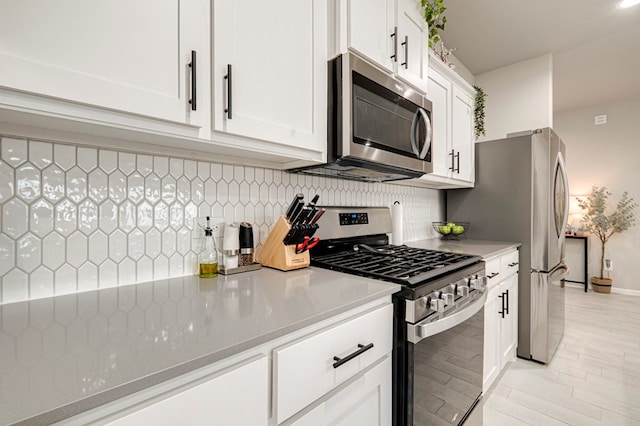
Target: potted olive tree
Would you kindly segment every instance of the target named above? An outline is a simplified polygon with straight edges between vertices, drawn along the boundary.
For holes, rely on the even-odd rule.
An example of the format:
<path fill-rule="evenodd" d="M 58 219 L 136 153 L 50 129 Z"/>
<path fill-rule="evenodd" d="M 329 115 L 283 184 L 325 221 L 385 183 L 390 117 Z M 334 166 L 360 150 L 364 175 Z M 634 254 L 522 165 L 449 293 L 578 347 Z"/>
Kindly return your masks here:
<path fill-rule="evenodd" d="M 581 208 L 585 210 L 582 228 L 589 233 L 595 235 L 601 242 L 602 247 L 600 267 L 600 275 L 591 279 L 593 289 L 597 292 L 604 293 L 611 293 L 612 279 L 604 277 L 605 255 L 605 247 L 607 242 L 613 234 L 622 232 L 632 227 L 635 223 L 634 210 L 637 205 L 633 198 L 629 197 L 628 192 L 624 192 L 614 211 L 608 214 L 604 211 L 607 209 L 607 201 L 611 193 L 607 191 L 606 187 L 601 187 L 593 186 L 591 194 L 583 199 L 578 197 L 578 203 Z"/>

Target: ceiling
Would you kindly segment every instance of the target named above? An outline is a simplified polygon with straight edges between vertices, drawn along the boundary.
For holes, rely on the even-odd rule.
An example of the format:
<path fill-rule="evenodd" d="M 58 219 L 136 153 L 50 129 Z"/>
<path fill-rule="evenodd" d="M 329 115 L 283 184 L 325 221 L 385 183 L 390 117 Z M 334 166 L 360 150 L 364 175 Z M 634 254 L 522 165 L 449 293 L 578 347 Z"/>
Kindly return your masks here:
<path fill-rule="evenodd" d="M 553 53 L 554 111 L 556 112 L 627 99 L 640 97 L 640 5 L 625 10 L 616 8 L 619 0 L 482 0 L 445 0 L 447 22 L 441 36 L 447 48 L 455 48 L 454 55 L 475 75 L 549 53 Z"/>

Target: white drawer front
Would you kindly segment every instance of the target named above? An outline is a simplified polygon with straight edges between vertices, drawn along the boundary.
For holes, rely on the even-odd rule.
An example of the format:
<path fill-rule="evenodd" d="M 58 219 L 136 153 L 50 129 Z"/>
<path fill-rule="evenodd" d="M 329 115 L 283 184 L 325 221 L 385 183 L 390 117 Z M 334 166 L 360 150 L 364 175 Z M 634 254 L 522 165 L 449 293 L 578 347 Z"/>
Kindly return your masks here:
<path fill-rule="evenodd" d="M 490 289 L 503 279 L 503 273 L 501 268 L 501 264 L 500 257 L 496 257 L 485 260 L 485 272 L 488 279 L 487 285 Z"/>
<path fill-rule="evenodd" d="M 509 253 L 505 254 L 501 256 L 501 268 L 504 273 L 505 278 L 516 273 L 519 269 L 519 250 L 516 249 Z"/>
<path fill-rule="evenodd" d="M 310 336 L 274 350 L 273 395 L 277 423 L 280 423 L 325 394 L 339 384 L 350 378 L 392 350 L 392 322 L 393 306 L 390 304 L 316 333 Z M 361 353 L 336 368 L 334 357 L 344 358 L 359 351 Z M 364 350 L 369 344 L 374 344 L 370 349 Z"/>

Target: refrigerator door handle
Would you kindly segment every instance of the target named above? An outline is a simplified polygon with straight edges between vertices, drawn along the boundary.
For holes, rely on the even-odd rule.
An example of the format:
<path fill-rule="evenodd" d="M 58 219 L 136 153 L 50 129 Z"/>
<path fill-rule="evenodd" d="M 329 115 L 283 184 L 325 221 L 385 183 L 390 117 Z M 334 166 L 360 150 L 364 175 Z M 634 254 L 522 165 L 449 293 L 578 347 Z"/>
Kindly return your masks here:
<path fill-rule="evenodd" d="M 569 271 L 569 268 L 567 264 L 563 262 L 562 262 L 548 272 L 551 279 L 564 279 L 567 275 Z"/>
<path fill-rule="evenodd" d="M 531 269 L 531 273 L 535 273 L 546 274 L 548 275 L 550 279 L 552 278 L 556 279 L 554 275 L 556 275 L 559 271 L 561 275 L 557 279 L 563 279 L 569 273 L 569 268 L 567 264 L 563 262 L 561 262 L 549 271 L 533 269 Z"/>

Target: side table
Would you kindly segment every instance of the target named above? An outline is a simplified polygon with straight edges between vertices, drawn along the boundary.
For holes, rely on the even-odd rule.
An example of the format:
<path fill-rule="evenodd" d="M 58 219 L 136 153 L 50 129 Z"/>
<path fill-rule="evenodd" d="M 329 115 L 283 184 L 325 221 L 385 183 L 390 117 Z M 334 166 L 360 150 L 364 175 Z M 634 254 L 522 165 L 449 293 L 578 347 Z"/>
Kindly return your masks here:
<path fill-rule="evenodd" d="M 587 292 L 588 288 L 588 236 L 583 236 L 565 235 L 566 240 L 581 240 L 583 244 L 584 260 L 584 281 L 578 281 L 565 279 L 564 281 L 568 282 L 579 283 L 584 283 L 584 291 Z"/>

